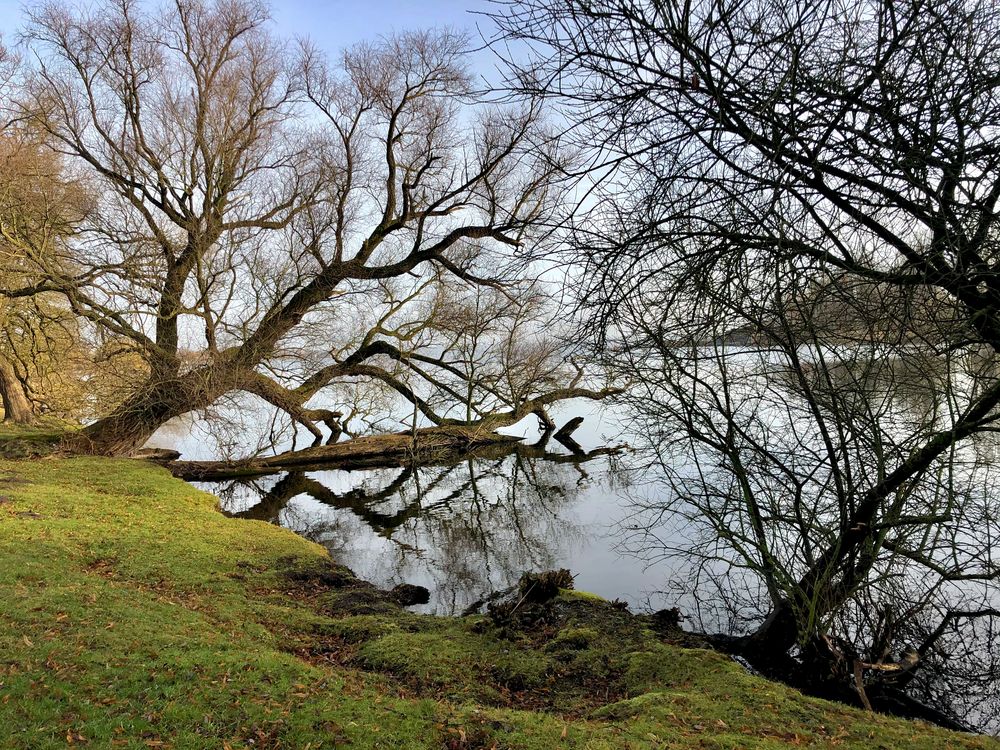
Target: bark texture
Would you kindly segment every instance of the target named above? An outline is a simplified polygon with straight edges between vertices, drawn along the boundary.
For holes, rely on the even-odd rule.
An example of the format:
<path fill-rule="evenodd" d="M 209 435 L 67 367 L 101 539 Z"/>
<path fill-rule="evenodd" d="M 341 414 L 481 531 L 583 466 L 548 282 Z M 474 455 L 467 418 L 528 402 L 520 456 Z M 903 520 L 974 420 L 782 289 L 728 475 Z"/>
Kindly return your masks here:
<path fill-rule="evenodd" d="M 3 421 L 18 424 L 28 424 L 34 419 L 33 409 L 21 383 L 9 362 L 0 359 L 0 397 L 4 412 Z"/>

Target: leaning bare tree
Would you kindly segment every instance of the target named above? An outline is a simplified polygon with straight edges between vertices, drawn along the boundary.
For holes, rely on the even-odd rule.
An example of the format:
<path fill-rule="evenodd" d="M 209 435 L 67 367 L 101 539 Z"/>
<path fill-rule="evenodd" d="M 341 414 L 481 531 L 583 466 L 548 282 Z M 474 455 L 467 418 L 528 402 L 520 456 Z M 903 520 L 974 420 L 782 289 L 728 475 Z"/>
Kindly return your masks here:
<path fill-rule="evenodd" d="M 501 108 L 476 100 L 463 60 L 464 39 L 450 32 L 409 34 L 353 49 L 332 67 L 312 48 L 293 48 L 269 33 L 267 9 L 255 1 L 176 0 L 162 11 L 125 0 L 82 11 L 54 2 L 32 11 L 27 41 L 37 59 L 22 106 L 50 136 L 70 168 L 88 176 L 100 194 L 100 202 L 62 257 L 36 257 L 37 289 L 57 291 L 105 344 L 127 348 L 142 360 L 147 373 L 116 409 L 81 431 L 76 448 L 108 454 L 131 452 L 166 421 L 238 391 L 255 394 L 321 439 L 323 423 L 334 437 L 341 432 L 341 409 L 314 406 L 341 384 L 365 379 L 415 407 L 422 424 L 500 424 L 518 419 L 560 398 L 596 394 L 573 383 L 573 369 L 556 388 L 558 367 L 511 395 L 492 383 L 476 383 L 476 398 L 454 383 L 466 375 L 451 359 L 449 331 L 436 324 L 444 285 L 491 288 L 521 307 L 517 281 L 559 206 L 558 160 L 534 103 Z"/>
<path fill-rule="evenodd" d="M 614 350 L 610 363 L 638 384 L 629 401 L 642 416 L 666 485 L 645 508 L 657 518 L 645 543 L 698 555 L 700 575 L 760 585 L 753 599 L 768 612 L 738 647 L 759 664 L 773 664 L 790 654 L 823 660 L 852 682 L 863 701 L 889 678 L 906 685 L 928 661 L 962 658 L 971 679 L 994 679 L 998 565 L 991 541 L 998 530 L 995 457 L 990 450 L 1000 411 L 1000 243 L 1000 47 L 1000 10 L 988 2 L 850 0 L 837 2 L 695 0 L 690 2 L 530 0 L 502 5 L 495 15 L 510 50 L 528 49 L 532 64 L 516 66 L 515 88 L 558 98 L 567 109 L 567 131 L 594 155 L 586 212 L 573 237 L 571 255 L 585 266 L 586 296 L 598 341 Z M 693 524 L 705 533 L 697 545 L 672 543 L 662 524 Z"/>

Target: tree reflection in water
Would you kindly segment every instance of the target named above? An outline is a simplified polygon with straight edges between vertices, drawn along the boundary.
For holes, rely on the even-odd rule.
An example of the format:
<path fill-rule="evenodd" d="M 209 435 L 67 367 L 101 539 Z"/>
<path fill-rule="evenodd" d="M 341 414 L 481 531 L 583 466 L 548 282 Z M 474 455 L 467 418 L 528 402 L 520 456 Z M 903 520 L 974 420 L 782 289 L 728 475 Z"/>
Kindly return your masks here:
<path fill-rule="evenodd" d="M 509 586 L 525 571 L 551 568 L 585 537 L 571 512 L 575 498 L 606 472 L 615 449 L 600 448 L 586 452 L 571 442 L 569 454 L 551 446 L 545 436 L 538 443 L 495 446 L 450 464 L 358 471 L 305 471 L 200 485 L 218 496 L 225 511 L 234 516 L 279 524 L 329 548 L 336 558 L 364 577 L 384 586 L 406 581 L 428 586 L 432 599 L 426 610 L 454 614 L 489 592 Z"/>

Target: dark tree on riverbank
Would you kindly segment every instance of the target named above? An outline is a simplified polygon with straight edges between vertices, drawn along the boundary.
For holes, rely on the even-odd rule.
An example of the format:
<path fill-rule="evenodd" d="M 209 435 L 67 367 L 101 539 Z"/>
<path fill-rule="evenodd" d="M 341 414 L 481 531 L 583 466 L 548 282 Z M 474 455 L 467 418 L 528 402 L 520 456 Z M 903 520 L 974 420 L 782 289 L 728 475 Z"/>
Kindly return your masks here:
<path fill-rule="evenodd" d="M 229 393 L 244 392 L 260 397 L 321 440 L 321 422 L 335 438 L 345 428 L 343 411 L 377 425 L 394 413 L 390 397 L 403 400 L 424 425 L 463 423 L 490 428 L 510 423 L 563 397 L 600 395 L 584 387 L 564 352 L 545 341 L 552 313 L 538 306 L 539 290 L 524 279 L 546 226 L 556 220 L 560 204 L 560 164 L 534 102 L 500 107 L 478 101 L 462 58 L 467 41 L 451 32 L 408 34 L 352 49 L 332 68 L 315 49 L 295 47 L 270 35 L 266 7 L 251 0 L 218 3 L 178 0 L 161 10 L 131 2 L 97 4 L 92 11 L 50 2 L 31 10 L 26 40 L 37 63 L 27 75 L 22 112 L 46 132 L 70 170 L 85 177 L 101 199 L 61 256 L 32 255 L 38 284 L 7 293 L 57 292 L 105 345 L 138 357 L 146 371 L 142 382 L 127 390 L 119 407 L 81 431 L 74 448 L 106 454 L 129 453 L 169 418 L 208 407 Z M 349 387 L 328 399 L 347 402 L 340 412 L 308 405 L 320 392 L 358 381 L 373 384 L 379 395 L 351 400 Z M 457 331 L 455 313 L 472 293 L 491 300 L 482 320 L 469 319 Z M 354 414 L 360 401 L 382 408 L 382 414 Z M 470 351 L 469 327 L 479 331 Z"/>
<path fill-rule="evenodd" d="M 674 512 L 706 532 L 700 543 L 677 550 L 700 555 L 702 575 L 756 580 L 768 615 L 740 647 L 762 664 L 794 652 L 840 663 L 845 676 L 908 683 L 924 662 L 952 658 L 976 678 L 992 679 L 998 564 L 992 547 L 999 525 L 993 433 L 1000 418 L 1000 205 L 1000 12 L 994 4 L 945 0 L 818 2 L 699 0 L 691 2 L 528 0 L 498 9 L 506 50 L 532 49 L 533 66 L 517 65 L 516 90 L 554 98 L 566 109 L 567 134 L 593 155 L 584 214 L 572 236 L 570 257 L 584 265 L 585 309 L 613 367 L 640 385 L 632 402 L 645 422 L 670 494 L 646 505 L 659 521 Z M 652 525 L 646 544 L 659 544 Z"/>

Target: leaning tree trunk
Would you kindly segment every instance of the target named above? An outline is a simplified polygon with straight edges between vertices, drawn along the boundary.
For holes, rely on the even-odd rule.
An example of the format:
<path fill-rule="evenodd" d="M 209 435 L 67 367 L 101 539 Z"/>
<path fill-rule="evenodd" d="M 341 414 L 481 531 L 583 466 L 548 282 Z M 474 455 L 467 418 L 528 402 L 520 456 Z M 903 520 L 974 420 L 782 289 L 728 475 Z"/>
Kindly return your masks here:
<path fill-rule="evenodd" d="M 800 633 L 799 624 L 793 605 L 787 601 L 783 601 L 773 607 L 768 616 L 754 632 L 742 639 L 737 650 L 756 667 L 766 673 L 768 665 L 784 660 L 799 640 Z"/>
<path fill-rule="evenodd" d="M 846 602 L 849 594 L 871 569 L 875 555 L 861 555 L 861 550 L 874 543 L 878 532 L 878 513 L 884 500 L 905 484 L 921 477 L 939 456 L 960 441 L 976 433 L 986 421 L 991 420 L 1000 404 L 1000 383 L 994 383 L 965 412 L 952 428 L 935 433 L 928 438 L 922 447 L 914 451 L 893 470 L 883 477 L 857 500 L 856 506 L 836 541 L 820 554 L 797 584 L 801 602 L 814 602 L 819 616 L 836 610 Z M 777 604 L 758 630 L 743 640 L 742 649 L 750 661 L 786 652 L 804 635 L 801 621 L 790 601 Z M 842 570 L 841 579 L 834 584 L 827 579 L 834 568 Z M 994 348 L 1000 351 L 1000 343 Z"/>
<path fill-rule="evenodd" d="M 173 418 L 208 405 L 211 401 L 203 389 L 198 388 L 189 380 L 180 378 L 165 382 L 150 382 L 128 399 L 111 414 L 102 418 L 66 439 L 63 444 L 71 452 L 111 456 L 129 456 L 142 447 L 158 428 Z"/>
<path fill-rule="evenodd" d="M 67 439 L 66 445 L 72 452 L 111 456 L 128 456 L 143 446 L 158 428 L 172 417 L 170 416 L 161 417 L 153 412 L 117 412 L 90 425 Z"/>
<path fill-rule="evenodd" d="M 31 404 L 20 381 L 9 362 L 0 359 L 0 397 L 4 412 L 3 421 L 19 424 L 26 424 L 32 422 L 34 415 Z"/>

